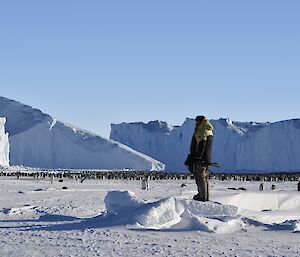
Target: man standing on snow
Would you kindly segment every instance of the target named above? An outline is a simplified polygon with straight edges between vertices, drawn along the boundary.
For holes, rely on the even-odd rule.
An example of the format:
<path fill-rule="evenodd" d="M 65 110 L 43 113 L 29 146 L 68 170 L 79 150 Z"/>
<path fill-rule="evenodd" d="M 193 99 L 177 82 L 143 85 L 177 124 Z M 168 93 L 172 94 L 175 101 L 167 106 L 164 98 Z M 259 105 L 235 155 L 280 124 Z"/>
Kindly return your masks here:
<path fill-rule="evenodd" d="M 202 116 L 197 116 L 195 120 L 196 122 L 196 126 L 195 131 L 193 135 L 191 144 L 190 149 L 190 153 L 185 163 L 189 167 L 189 171 L 194 175 L 195 179 L 198 189 L 198 194 L 194 196 L 193 200 L 204 201 L 209 201 L 209 173 L 208 169 L 212 159 L 212 148 L 213 130 L 213 126 L 206 117 Z"/>

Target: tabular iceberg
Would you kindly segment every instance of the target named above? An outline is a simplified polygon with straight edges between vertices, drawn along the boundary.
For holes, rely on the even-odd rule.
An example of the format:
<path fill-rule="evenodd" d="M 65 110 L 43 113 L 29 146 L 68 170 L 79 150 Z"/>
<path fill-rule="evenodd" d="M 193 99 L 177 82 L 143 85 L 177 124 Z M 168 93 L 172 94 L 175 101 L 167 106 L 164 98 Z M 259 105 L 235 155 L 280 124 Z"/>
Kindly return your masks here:
<path fill-rule="evenodd" d="M 41 111 L 15 101 L 0 97 L 0 116 L 7 117 L 7 124 L 6 129 L 9 133 L 10 149 L 10 161 L 11 165 L 21 165 L 33 167 L 48 168 L 63 168 L 86 169 L 123 169 L 125 168 L 139 170 L 163 170 L 165 165 L 120 143 L 107 139 L 101 137 L 92 133 L 61 122 L 48 115 L 41 112 Z"/>
<path fill-rule="evenodd" d="M 241 122 L 233 122 L 228 119 L 211 120 L 214 127 L 213 160 L 220 163 L 221 167 L 218 171 L 227 172 L 242 172 L 246 171 L 261 172 L 300 171 L 300 120 L 290 120 L 273 123 Z M 188 119 L 180 126 L 173 126 L 161 121 L 152 121 L 147 124 L 139 122 L 133 123 L 112 124 L 112 126 L 110 138 L 125 144 L 134 149 L 150 156 L 166 164 L 166 171 L 186 171 L 184 161 L 188 153 L 192 134 L 193 134 L 195 123 L 193 119 Z"/>
<path fill-rule="evenodd" d="M 9 164 L 9 146 L 8 133 L 5 132 L 5 127 L 6 119 L 4 118 L 0 118 L 0 165 L 4 166 L 8 166 Z"/>

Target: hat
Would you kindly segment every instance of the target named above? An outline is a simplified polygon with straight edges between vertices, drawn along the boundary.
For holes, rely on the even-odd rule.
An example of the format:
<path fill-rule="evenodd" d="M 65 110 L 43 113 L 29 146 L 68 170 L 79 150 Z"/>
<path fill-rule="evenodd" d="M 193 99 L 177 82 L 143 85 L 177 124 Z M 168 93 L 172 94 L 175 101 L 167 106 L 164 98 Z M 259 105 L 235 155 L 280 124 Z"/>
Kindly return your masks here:
<path fill-rule="evenodd" d="M 206 117 L 202 116 L 198 116 L 195 118 L 195 120 L 200 122 Z"/>

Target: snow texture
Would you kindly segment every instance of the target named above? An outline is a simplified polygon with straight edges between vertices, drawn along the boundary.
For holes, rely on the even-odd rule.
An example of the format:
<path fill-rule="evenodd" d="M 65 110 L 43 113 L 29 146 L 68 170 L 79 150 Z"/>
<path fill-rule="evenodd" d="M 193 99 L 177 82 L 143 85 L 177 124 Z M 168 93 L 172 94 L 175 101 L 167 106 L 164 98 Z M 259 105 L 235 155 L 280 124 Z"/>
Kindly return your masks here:
<path fill-rule="evenodd" d="M 214 220 L 209 220 L 209 218 L 234 217 L 237 213 L 238 208 L 237 207 L 210 202 L 203 203 L 190 200 L 177 199 L 173 197 L 171 197 L 148 203 L 137 198 L 132 192 L 122 191 L 110 191 L 105 198 L 105 203 L 108 214 L 115 214 L 114 219 L 119 221 L 122 221 L 123 225 L 130 224 L 137 224 L 141 227 L 147 229 L 182 230 L 199 230 L 209 232 L 224 233 L 228 232 L 223 226 L 227 227 L 228 223 Z M 236 221 L 240 221 L 239 217 Z M 229 232 L 233 232 L 231 228 Z"/>
<path fill-rule="evenodd" d="M 132 256 L 250 256 L 300 256 L 299 242 L 300 222 L 300 195 L 297 191 L 297 182 L 265 182 L 265 192 L 258 191 L 261 182 L 249 181 L 219 181 L 214 179 L 210 181 L 212 202 L 203 203 L 190 200 L 196 192 L 196 186 L 194 180 L 185 180 L 186 188 L 181 188 L 182 180 L 162 180 L 150 181 L 150 190 L 141 190 L 141 181 L 127 180 L 102 180 L 88 179 L 81 183 L 73 179 L 64 179 L 63 183 L 54 182 L 52 185 L 50 179 L 14 179 L 10 177 L 0 177 L 0 256 L 21 256 L 25 257 L 40 256 Z M 228 190 L 231 187 L 248 189 L 244 192 Z M 276 185 L 276 190 L 271 190 L 272 183 Z M 62 187 L 69 188 L 62 191 Z"/>
<path fill-rule="evenodd" d="M 0 97 L 0 116 L 7 117 L 7 124 L 6 129 L 9 133 L 10 149 L 10 161 L 11 165 L 22 165 L 32 167 L 48 168 L 101 169 L 122 169 L 126 168 L 140 170 L 163 170 L 165 165 L 157 161 L 122 144 L 109 139 L 105 139 L 92 133 L 64 123 L 38 110 L 15 101 Z"/>
<path fill-rule="evenodd" d="M 277 172 L 300 171 L 300 147 L 300 120 L 288 120 L 274 123 L 238 122 L 233 122 L 228 119 L 220 119 L 211 121 L 214 127 L 213 157 L 214 161 L 219 162 L 221 166 L 222 172 L 242 172 L 246 171 L 257 172 Z M 140 122 L 136 123 L 130 123 L 112 124 L 112 126 L 110 138 L 125 144 L 166 164 L 166 171 L 185 171 L 184 161 L 189 151 L 190 142 L 194 131 L 195 123 L 193 119 L 188 119 L 180 126 L 172 126 L 160 121 L 151 122 L 146 124 Z"/>
<path fill-rule="evenodd" d="M 8 166 L 9 164 L 9 146 L 8 133 L 5 132 L 5 127 L 6 119 L 4 118 L 0 118 L 0 165 L 4 166 Z"/>

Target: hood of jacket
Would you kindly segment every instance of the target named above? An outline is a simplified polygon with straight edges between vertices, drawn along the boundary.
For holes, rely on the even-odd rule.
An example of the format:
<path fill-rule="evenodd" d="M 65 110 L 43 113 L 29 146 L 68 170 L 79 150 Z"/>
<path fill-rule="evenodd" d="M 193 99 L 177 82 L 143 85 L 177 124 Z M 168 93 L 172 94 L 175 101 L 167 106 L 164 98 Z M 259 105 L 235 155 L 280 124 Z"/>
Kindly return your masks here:
<path fill-rule="evenodd" d="M 208 136 L 213 136 L 213 126 L 209 121 L 207 118 L 204 118 L 200 124 L 195 128 L 194 137 L 196 138 L 197 142 L 198 143 L 204 140 L 205 141 L 206 141 Z"/>

